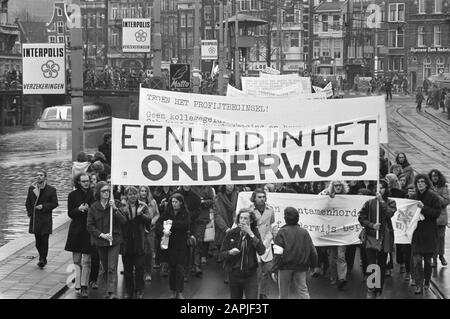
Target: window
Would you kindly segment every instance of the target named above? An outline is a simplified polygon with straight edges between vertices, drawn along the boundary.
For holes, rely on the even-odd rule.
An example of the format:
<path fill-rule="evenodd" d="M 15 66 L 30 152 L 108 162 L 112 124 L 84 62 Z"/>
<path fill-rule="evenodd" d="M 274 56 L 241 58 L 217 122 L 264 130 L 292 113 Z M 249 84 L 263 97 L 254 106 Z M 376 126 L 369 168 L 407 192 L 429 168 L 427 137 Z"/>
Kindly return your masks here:
<path fill-rule="evenodd" d="M 70 41 L 70 36 L 66 36 L 66 43 L 69 48 L 71 44 Z"/>
<path fill-rule="evenodd" d="M 339 31 L 340 29 L 340 16 L 338 15 L 334 15 L 333 18 L 333 31 Z"/>
<path fill-rule="evenodd" d="M 322 32 L 328 32 L 328 15 L 322 15 Z"/>
<path fill-rule="evenodd" d="M 118 15 L 118 8 L 114 7 L 112 9 L 112 19 L 117 19 Z"/>
<path fill-rule="evenodd" d="M 139 18 L 143 18 L 143 11 L 142 7 L 139 6 L 137 10 L 137 17 Z"/>
<path fill-rule="evenodd" d="M 62 13 L 62 8 L 58 8 L 56 9 L 57 11 L 57 16 L 62 16 L 63 12 Z"/>
<path fill-rule="evenodd" d="M 441 71 L 443 74 L 444 66 L 444 59 L 442 57 L 438 57 L 436 61 L 436 74 L 439 74 Z"/>
<path fill-rule="evenodd" d="M 189 35 L 188 33 L 187 40 L 187 46 L 188 48 L 193 47 L 194 42 L 193 41 L 193 35 L 191 32 Z"/>
<path fill-rule="evenodd" d="M 427 0 L 418 0 L 418 12 L 419 14 L 423 14 L 426 13 L 425 8 L 425 1 Z"/>
<path fill-rule="evenodd" d="M 423 64 L 423 74 L 424 78 L 427 78 L 431 76 L 431 61 L 430 57 L 428 57 L 424 59 Z"/>
<path fill-rule="evenodd" d="M 299 33 L 297 32 L 291 32 L 290 37 L 290 46 L 293 47 L 299 47 Z"/>
<path fill-rule="evenodd" d="M 302 22 L 302 11 L 298 9 L 294 9 L 294 23 L 299 24 L 303 23 Z"/>
<path fill-rule="evenodd" d="M 404 32 L 402 28 L 395 30 L 389 30 L 388 33 L 388 46 L 391 47 L 399 48 L 403 48 L 404 44 Z"/>
<path fill-rule="evenodd" d="M 180 18 L 180 27 L 186 27 L 186 16 L 184 15 L 183 14 Z"/>
<path fill-rule="evenodd" d="M 112 46 L 118 46 L 119 44 L 119 35 L 118 33 L 113 31 L 112 36 Z"/>
<path fill-rule="evenodd" d="M 444 1 L 440 0 L 435 0 L 435 13 L 442 13 L 442 2 Z"/>
<path fill-rule="evenodd" d="M 212 17 L 212 8 L 208 6 L 204 8 L 204 12 L 205 20 L 207 21 L 211 21 Z"/>
<path fill-rule="evenodd" d="M 63 34 L 64 32 L 64 25 L 63 21 L 57 21 L 57 33 L 59 34 Z"/>
<path fill-rule="evenodd" d="M 121 17 L 123 18 L 127 18 L 128 16 L 128 11 L 126 7 L 122 7 L 121 13 Z"/>
<path fill-rule="evenodd" d="M 56 37 L 54 36 L 49 36 L 49 43 L 56 43 Z"/>
<path fill-rule="evenodd" d="M 392 3 L 394 4 L 389 4 L 389 22 L 404 22 L 405 20 L 405 5 L 402 3 Z"/>
<path fill-rule="evenodd" d="M 151 18 L 152 16 L 152 10 L 151 12 L 152 8 L 152 6 L 151 8 L 150 6 L 146 8 L 147 10 L 146 9 L 147 13 L 147 18 Z"/>
<path fill-rule="evenodd" d="M 441 46 L 441 26 L 439 25 L 435 25 L 434 28 L 434 46 Z"/>
<path fill-rule="evenodd" d="M 251 0 L 251 8 L 249 9 L 254 10 L 258 10 L 258 1 L 256 0 Z"/>
<path fill-rule="evenodd" d="M 419 47 L 424 46 L 424 26 L 419 26 L 418 29 L 418 40 L 417 44 Z"/>
<path fill-rule="evenodd" d="M 341 57 L 341 50 L 342 52 L 341 46 L 342 48 L 341 43 L 342 43 L 341 40 L 334 40 L 334 58 L 336 59 L 340 59 Z"/>
<path fill-rule="evenodd" d="M 57 37 L 58 41 L 56 42 L 61 43 L 65 43 L 65 37 L 63 36 L 59 36 Z"/>
<path fill-rule="evenodd" d="M 131 18 L 136 18 L 136 9 L 137 8 L 133 7 L 131 9 Z"/>
<path fill-rule="evenodd" d="M 181 49 L 185 49 L 186 47 L 186 38 L 184 34 L 185 33 L 182 33 L 180 39 L 180 45 Z"/>

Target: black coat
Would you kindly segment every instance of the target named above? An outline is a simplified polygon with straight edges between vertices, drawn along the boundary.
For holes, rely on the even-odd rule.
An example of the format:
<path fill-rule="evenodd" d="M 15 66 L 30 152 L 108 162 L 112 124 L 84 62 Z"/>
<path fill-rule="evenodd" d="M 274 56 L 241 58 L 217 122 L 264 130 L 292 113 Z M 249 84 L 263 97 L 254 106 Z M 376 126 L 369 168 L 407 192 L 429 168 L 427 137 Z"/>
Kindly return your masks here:
<path fill-rule="evenodd" d="M 110 207 L 109 202 L 104 209 L 100 201 L 95 201 L 88 211 L 87 224 L 87 229 L 91 236 L 91 242 L 96 246 L 101 247 L 110 246 L 110 244 L 107 240 L 98 237 L 102 233 L 109 233 L 110 229 Z M 122 235 L 122 224 L 126 223 L 126 217 L 118 210 L 113 210 L 113 245 L 121 244 L 123 240 Z M 118 204 L 116 201 L 116 205 Z"/>
<path fill-rule="evenodd" d="M 67 251 L 89 254 L 92 254 L 93 247 L 90 241 L 90 235 L 87 229 L 87 218 L 88 212 L 83 212 L 78 209 L 81 204 L 86 203 L 90 206 L 95 202 L 92 189 L 90 189 L 86 192 L 80 189 L 77 189 L 68 194 L 68 215 L 72 220 L 70 224 L 65 249 Z"/>
<path fill-rule="evenodd" d="M 122 213 L 126 218 L 126 222 L 122 226 L 122 231 L 123 241 L 121 245 L 120 253 L 123 255 L 144 255 L 145 251 L 145 242 L 146 238 L 145 231 L 145 227 L 151 224 L 152 219 L 148 207 L 145 207 L 140 215 L 136 216 L 133 220 L 131 217 L 131 208 L 128 203 L 120 209 Z M 138 206 L 136 202 L 135 206 L 137 215 Z"/>
<path fill-rule="evenodd" d="M 438 229 L 436 221 L 441 212 L 440 201 L 437 195 L 431 191 L 427 189 L 423 194 L 417 194 L 415 199 L 420 201 L 425 205 L 420 211 L 425 218 L 423 221 L 419 221 L 416 229 L 414 232 L 411 244 L 412 246 L 412 253 L 422 254 L 425 253 L 432 253 L 436 252 L 438 239 L 437 237 Z"/>
<path fill-rule="evenodd" d="M 169 210 L 164 213 L 158 221 L 156 225 L 156 231 L 159 236 L 163 236 L 163 222 L 167 220 L 172 220 L 171 234 L 169 238 L 169 245 L 167 250 L 168 258 L 168 262 L 173 265 L 178 264 L 185 265 L 188 253 L 187 240 L 190 228 L 190 214 L 186 211 L 179 212 L 176 216 L 173 214 L 175 213 Z"/>
<path fill-rule="evenodd" d="M 52 233 L 52 210 L 58 207 L 58 202 L 56 190 L 55 188 L 47 184 L 46 183 L 45 187 L 38 192 L 34 185 L 30 186 L 28 190 L 28 193 L 25 205 L 26 207 L 28 217 L 30 217 L 29 229 L 29 233 L 43 235 Z M 43 206 L 42 210 L 36 210 L 35 207 L 39 205 Z"/>

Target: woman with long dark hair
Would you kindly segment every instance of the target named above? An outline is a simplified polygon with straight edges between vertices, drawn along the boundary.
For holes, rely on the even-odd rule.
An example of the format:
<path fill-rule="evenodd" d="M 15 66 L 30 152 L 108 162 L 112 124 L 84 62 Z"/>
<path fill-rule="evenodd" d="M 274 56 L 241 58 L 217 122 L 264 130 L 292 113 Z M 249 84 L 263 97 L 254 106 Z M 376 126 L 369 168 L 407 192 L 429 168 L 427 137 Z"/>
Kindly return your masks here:
<path fill-rule="evenodd" d="M 359 222 L 364 228 L 365 235 L 362 239 L 362 243 L 365 247 L 365 251 L 368 265 L 377 264 L 380 268 L 381 286 L 378 288 L 372 288 L 368 287 L 367 296 L 368 299 L 375 299 L 377 294 L 381 294 L 383 288 L 387 263 L 387 258 L 388 254 L 394 251 L 394 233 L 391 219 L 397 209 L 395 201 L 388 198 L 389 194 L 388 185 L 384 179 L 379 182 L 379 192 L 376 193 L 376 197 L 367 201 L 363 206 L 359 213 Z M 377 220 L 377 204 L 379 207 Z"/>
<path fill-rule="evenodd" d="M 433 257 L 433 261 L 432 266 L 437 268 L 437 257 L 438 255 L 442 265 L 446 267 L 447 262 L 444 256 L 445 250 L 445 233 L 446 227 L 448 223 L 447 206 L 450 202 L 449 190 L 446 183 L 446 179 L 444 175 L 437 169 L 432 169 L 428 175 L 432 184 L 431 189 L 435 191 L 439 198 L 441 206 L 441 212 L 439 216 L 436 221 L 438 228 L 438 238 L 437 253 Z"/>
<path fill-rule="evenodd" d="M 414 181 L 414 174 L 413 169 L 411 165 L 408 161 L 405 153 L 401 152 L 402 153 L 398 153 L 395 160 L 398 165 L 401 165 L 402 170 L 401 174 L 405 174 L 406 176 L 406 184 L 408 185 Z"/>
<path fill-rule="evenodd" d="M 174 193 L 170 198 L 165 211 L 158 221 L 156 230 L 162 238 L 164 237 L 169 241 L 167 250 L 169 269 L 169 281 L 170 289 L 172 292 L 172 299 L 184 299 L 182 294 L 184 287 L 184 282 L 185 266 L 188 253 L 188 249 L 187 240 L 190 228 L 190 215 L 185 202 L 184 196 L 179 193 Z M 171 220 L 172 224 L 170 228 L 164 227 L 164 222 Z"/>

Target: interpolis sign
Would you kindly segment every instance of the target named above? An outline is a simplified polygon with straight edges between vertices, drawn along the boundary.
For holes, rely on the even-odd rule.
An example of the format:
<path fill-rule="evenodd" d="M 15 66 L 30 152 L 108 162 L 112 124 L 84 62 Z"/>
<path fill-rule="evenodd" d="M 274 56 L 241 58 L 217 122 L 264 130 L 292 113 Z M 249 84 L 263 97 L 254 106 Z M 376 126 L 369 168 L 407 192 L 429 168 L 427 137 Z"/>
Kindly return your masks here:
<path fill-rule="evenodd" d="M 66 74 L 65 63 L 65 44 L 63 43 L 54 44 L 44 43 L 37 43 L 33 44 L 29 43 L 22 46 L 23 76 L 23 94 L 66 94 L 65 76 Z"/>
<path fill-rule="evenodd" d="M 150 44 L 151 38 L 151 19 L 123 19 L 122 24 L 122 34 L 123 38 L 122 45 L 122 52 L 136 52 L 149 53 L 151 48 Z"/>
<path fill-rule="evenodd" d="M 414 48 L 411 48 L 410 51 L 412 53 L 450 53 L 450 47 L 418 47 Z"/>

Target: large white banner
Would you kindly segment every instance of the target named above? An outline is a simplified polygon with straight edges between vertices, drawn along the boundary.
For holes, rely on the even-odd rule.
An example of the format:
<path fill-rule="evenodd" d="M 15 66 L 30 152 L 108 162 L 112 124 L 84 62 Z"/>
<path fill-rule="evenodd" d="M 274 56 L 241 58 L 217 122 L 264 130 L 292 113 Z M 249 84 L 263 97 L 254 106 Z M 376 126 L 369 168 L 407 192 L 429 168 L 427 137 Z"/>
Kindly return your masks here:
<path fill-rule="evenodd" d="M 298 86 L 299 85 L 295 84 L 286 88 L 270 92 L 273 95 L 267 95 L 266 98 L 292 98 L 294 97 L 300 99 L 317 99 L 322 100 L 327 98 L 327 94 L 323 92 L 316 93 L 304 92 L 298 90 Z M 256 97 L 251 95 L 246 95 L 243 91 L 239 90 L 228 84 L 227 87 L 227 91 L 226 96 L 231 97 Z"/>
<path fill-rule="evenodd" d="M 262 76 L 258 77 L 241 77 L 242 85 L 242 91 L 249 95 L 262 95 L 263 93 L 281 89 L 299 82 L 304 92 L 311 92 L 311 81 L 310 77 L 301 77 L 295 74 L 285 75 L 279 75 L 265 74 L 261 73 Z"/>
<path fill-rule="evenodd" d="M 22 45 L 23 79 L 23 94 L 66 94 L 66 84 L 65 79 L 66 75 L 65 60 L 65 44 L 63 43 L 52 44 L 48 43 L 25 43 Z"/>
<path fill-rule="evenodd" d="M 145 52 L 149 53 L 151 50 L 151 18 L 145 19 L 142 18 L 138 19 L 124 18 L 122 21 L 122 51 L 125 52 L 145 53 Z"/>
<path fill-rule="evenodd" d="M 273 98 L 243 97 L 230 97 L 211 95 L 206 95 L 141 88 L 139 102 L 139 119 L 152 123 L 193 125 L 194 124 L 231 126 L 236 127 L 277 127 L 284 128 L 288 127 L 303 128 L 324 126 L 333 123 L 351 121 L 356 118 L 380 117 L 380 143 L 388 143 L 385 103 L 384 98 L 380 96 L 346 99 L 320 100 L 299 100 L 295 98 L 285 98 L 279 99 Z"/>
<path fill-rule="evenodd" d="M 378 178 L 377 166 L 379 149 L 377 138 L 378 123 L 376 118 L 356 119 L 350 122 L 329 124 L 325 127 L 312 127 L 308 129 L 274 129 L 207 127 L 201 125 L 153 124 L 142 121 L 119 119 L 112 118 L 112 183 L 122 185 L 194 185 L 251 184 L 335 180 L 374 180 Z"/>
<path fill-rule="evenodd" d="M 289 206 L 296 208 L 299 212 L 299 225 L 309 231 L 315 246 L 332 246 L 356 244 L 360 243 L 359 237 L 362 227 L 358 220 L 358 214 L 365 202 L 373 197 L 368 196 L 350 195 L 336 195 L 333 199 L 328 196 L 300 194 L 267 193 L 267 204 L 274 208 L 275 216 L 275 223 L 279 228 L 285 224 L 284 217 L 284 209 Z M 420 214 L 420 210 L 417 205 L 418 201 L 406 199 L 393 199 L 396 201 L 397 211 L 391 219 L 394 230 L 395 243 L 400 244 L 411 243 L 412 235 L 416 225 L 413 223 L 413 217 Z M 236 213 L 242 208 L 250 207 L 252 204 L 250 200 L 252 192 L 240 192 L 236 209 Z"/>

